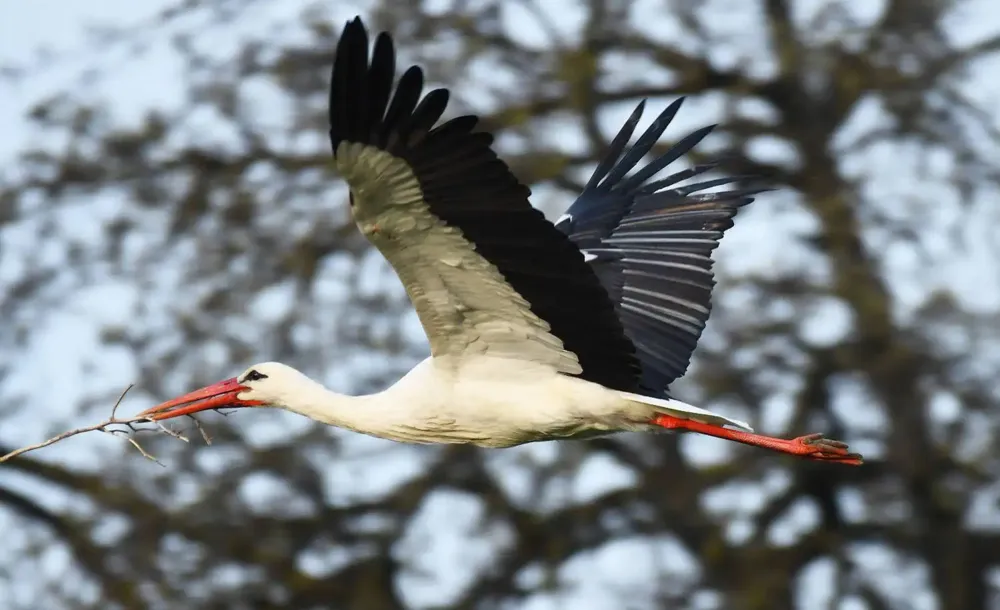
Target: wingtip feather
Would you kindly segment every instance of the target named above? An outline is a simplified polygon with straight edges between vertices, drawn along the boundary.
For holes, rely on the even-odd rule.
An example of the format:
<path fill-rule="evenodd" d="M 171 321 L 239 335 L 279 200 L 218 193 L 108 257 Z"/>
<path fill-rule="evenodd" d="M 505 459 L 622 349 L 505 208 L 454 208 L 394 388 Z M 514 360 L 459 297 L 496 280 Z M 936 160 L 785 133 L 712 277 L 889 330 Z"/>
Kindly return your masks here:
<path fill-rule="evenodd" d="M 585 187 L 584 192 L 593 191 L 603 182 L 605 177 L 615 167 L 626 148 L 643 113 L 647 100 L 642 98 L 610 143 L 604 157 L 600 160 L 591 177 Z"/>

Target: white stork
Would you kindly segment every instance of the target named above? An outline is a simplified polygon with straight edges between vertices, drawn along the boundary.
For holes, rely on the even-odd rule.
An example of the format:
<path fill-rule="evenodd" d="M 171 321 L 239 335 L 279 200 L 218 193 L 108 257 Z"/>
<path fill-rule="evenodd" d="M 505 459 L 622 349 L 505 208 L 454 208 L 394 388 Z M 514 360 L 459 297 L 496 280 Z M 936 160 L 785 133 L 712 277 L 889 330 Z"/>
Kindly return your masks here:
<path fill-rule="evenodd" d="M 271 362 L 254 365 L 239 375 L 155 406 L 141 414 L 159 420 L 225 407 L 278 407 L 324 423 L 387 439 L 413 443 L 469 443 L 484 447 L 508 447 L 534 441 L 591 437 L 620 431 L 685 430 L 818 460 L 860 465 L 862 456 L 848 452 L 847 445 L 815 433 L 788 440 L 754 434 L 748 424 L 669 398 L 667 386 L 684 373 L 709 314 L 713 278 L 711 254 L 739 208 L 763 188 L 696 194 L 705 189 L 737 181 L 731 178 L 675 186 L 714 167 L 704 164 L 655 181 L 650 178 L 696 145 L 712 128 L 698 130 L 631 175 L 627 175 L 651 149 L 679 108 L 681 100 L 670 105 L 630 148 L 626 147 L 645 105 L 641 102 L 616 137 L 580 197 L 554 225 L 529 204 L 530 189 L 519 183 L 491 148 L 492 135 L 474 131 L 478 118 L 465 115 L 439 124 L 450 94 L 439 88 L 421 97 L 424 75 L 418 66 L 408 68 L 395 85 L 395 50 L 390 35 L 379 33 L 369 61 L 369 36 L 359 17 L 347 24 L 338 43 L 332 75 L 329 116 L 335 165 L 350 187 L 352 218 L 397 272 L 428 336 L 432 354 L 387 390 L 367 396 L 341 396 L 289 366 Z"/>

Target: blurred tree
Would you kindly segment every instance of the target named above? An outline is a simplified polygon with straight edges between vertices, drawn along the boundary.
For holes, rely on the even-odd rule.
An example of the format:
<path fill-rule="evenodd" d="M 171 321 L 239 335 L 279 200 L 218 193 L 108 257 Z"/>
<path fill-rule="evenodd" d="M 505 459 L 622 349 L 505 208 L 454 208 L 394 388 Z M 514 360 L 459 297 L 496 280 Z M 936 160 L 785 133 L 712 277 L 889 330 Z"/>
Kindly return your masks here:
<path fill-rule="evenodd" d="M 421 62 L 432 80 L 455 89 L 454 113 L 475 110 L 499 136 L 498 147 L 547 212 L 559 212 L 579 189 L 611 135 L 638 99 L 691 96 L 668 138 L 708 121 L 721 123 L 693 160 L 727 154 L 733 170 L 763 175 L 785 189 L 762 197 L 740 217 L 718 253 L 720 282 L 714 315 L 689 376 L 674 389 L 683 398 L 754 420 L 769 433 L 795 434 L 820 430 L 849 441 L 870 460 L 863 469 L 818 465 L 700 438 L 632 437 L 532 446 L 502 452 L 400 446 L 309 425 L 289 415 L 258 413 L 209 418 L 212 446 L 151 437 L 147 446 L 170 467 L 163 470 L 101 437 L 101 450 L 40 453 L 4 465 L 0 480 L 4 548 L 0 563 L 3 608 L 338 608 L 598 608 L 1000 608 L 998 400 L 998 215 L 992 205 L 1000 178 L 1000 92 L 992 77 L 1000 67 L 1000 15 L 987 1 L 616 0 L 445 0 L 368 6 L 369 26 L 394 32 L 405 62 Z M 22 443 L 19 424 L 54 384 L 88 417 L 105 408 L 130 374 L 139 385 L 135 408 L 266 359 L 286 360 L 341 390 L 365 391 L 389 383 L 426 353 L 421 332 L 392 273 L 352 226 L 326 144 L 324 106 L 332 49 L 342 24 L 355 10 L 340 3 L 198 0 L 178 3 L 141 28 L 98 31 L 81 77 L 31 109 L 30 143 L 0 176 L 0 390 L 4 444 Z M 133 80 L 112 81 L 122 60 L 144 66 Z M 51 67 L 5 69 L 6 80 L 25 79 Z M 138 109 L 128 101 L 149 88 L 154 102 Z"/>

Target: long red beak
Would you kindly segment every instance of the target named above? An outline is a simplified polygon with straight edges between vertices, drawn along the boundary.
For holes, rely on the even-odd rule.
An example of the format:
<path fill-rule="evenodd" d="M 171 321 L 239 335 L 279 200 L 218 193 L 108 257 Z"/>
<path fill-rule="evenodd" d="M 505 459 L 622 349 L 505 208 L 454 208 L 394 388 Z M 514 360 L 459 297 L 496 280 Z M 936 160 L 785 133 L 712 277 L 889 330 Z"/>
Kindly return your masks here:
<path fill-rule="evenodd" d="M 226 407 L 230 408 L 256 406 L 262 405 L 261 401 L 252 401 L 240 400 L 236 395 L 249 389 L 241 384 L 234 377 L 188 393 L 155 406 L 140 413 L 136 417 L 145 417 L 155 420 L 162 420 L 195 413 L 202 411 Z"/>

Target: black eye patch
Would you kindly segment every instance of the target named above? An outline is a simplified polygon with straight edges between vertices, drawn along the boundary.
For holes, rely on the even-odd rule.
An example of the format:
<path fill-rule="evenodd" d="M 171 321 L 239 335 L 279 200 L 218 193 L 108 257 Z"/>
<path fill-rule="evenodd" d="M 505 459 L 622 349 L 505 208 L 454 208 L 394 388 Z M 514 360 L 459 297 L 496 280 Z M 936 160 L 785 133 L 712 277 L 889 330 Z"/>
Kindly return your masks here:
<path fill-rule="evenodd" d="M 256 370 L 252 369 L 245 375 L 243 380 L 244 382 L 261 380 L 267 378 L 267 375 L 265 375 Z"/>

